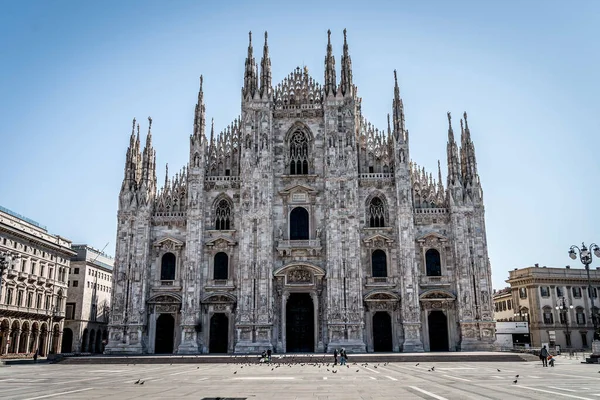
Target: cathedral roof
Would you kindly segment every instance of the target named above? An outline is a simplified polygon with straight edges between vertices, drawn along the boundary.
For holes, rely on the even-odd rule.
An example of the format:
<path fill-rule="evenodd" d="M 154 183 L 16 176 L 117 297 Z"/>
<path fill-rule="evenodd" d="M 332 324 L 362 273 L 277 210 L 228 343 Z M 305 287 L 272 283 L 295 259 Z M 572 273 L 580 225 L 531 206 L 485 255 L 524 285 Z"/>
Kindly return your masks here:
<path fill-rule="evenodd" d="M 296 69 L 285 78 L 276 87 L 274 93 L 274 99 L 276 108 L 282 109 L 293 108 L 302 108 L 302 106 L 311 105 L 319 106 L 322 102 L 323 94 L 321 85 L 309 75 L 307 67 L 302 68 L 296 66 Z"/>

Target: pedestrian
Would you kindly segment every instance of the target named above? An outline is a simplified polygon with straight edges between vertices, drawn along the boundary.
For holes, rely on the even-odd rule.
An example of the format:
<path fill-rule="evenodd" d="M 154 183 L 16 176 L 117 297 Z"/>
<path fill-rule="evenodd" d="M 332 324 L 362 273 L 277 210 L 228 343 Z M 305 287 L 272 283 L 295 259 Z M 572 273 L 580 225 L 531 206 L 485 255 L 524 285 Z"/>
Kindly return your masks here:
<path fill-rule="evenodd" d="M 340 352 L 340 365 L 346 365 L 346 360 L 347 356 L 346 353 L 345 348 L 342 348 Z"/>
<path fill-rule="evenodd" d="M 336 347 L 334 350 L 333 357 L 334 355 L 334 365 L 337 365 L 338 359 L 338 351 Z"/>
<path fill-rule="evenodd" d="M 38 362 L 37 361 L 38 355 L 38 350 L 36 349 L 33 356 L 34 363 Z"/>
<path fill-rule="evenodd" d="M 548 357 L 547 360 L 548 358 L 548 364 L 549 362 L 550 367 L 554 367 L 554 358 L 550 353 Z"/>
<path fill-rule="evenodd" d="M 267 351 L 267 360 L 270 364 L 272 356 L 272 351 L 273 350 L 269 349 Z"/>
<path fill-rule="evenodd" d="M 548 366 L 548 359 L 549 353 L 546 347 L 546 345 L 544 345 L 541 350 L 540 353 L 540 358 L 542 361 L 543 368 Z"/>

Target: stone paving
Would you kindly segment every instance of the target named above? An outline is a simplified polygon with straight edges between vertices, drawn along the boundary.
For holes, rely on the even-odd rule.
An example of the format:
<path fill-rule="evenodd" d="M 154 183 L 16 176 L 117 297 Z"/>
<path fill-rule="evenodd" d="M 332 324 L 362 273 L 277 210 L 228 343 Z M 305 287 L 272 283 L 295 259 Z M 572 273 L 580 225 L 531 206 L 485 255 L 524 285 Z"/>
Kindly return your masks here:
<path fill-rule="evenodd" d="M 555 368 L 543 368 L 540 362 L 440 362 L 406 363 L 355 363 L 351 358 L 348 367 L 309 363 L 279 364 L 164 364 L 82 365 L 56 364 L 18 365 L 0 367 L 0 399 L 33 400 L 50 398 L 63 399 L 97 399 L 101 398 L 120 399 L 166 399 L 185 398 L 205 400 L 214 399 L 378 399 L 550 399 L 600 399 L 600 365 L 581 364 L 581 359 L 558 356 Z M 513 383 L 518 374 L 517 384 Z"/>

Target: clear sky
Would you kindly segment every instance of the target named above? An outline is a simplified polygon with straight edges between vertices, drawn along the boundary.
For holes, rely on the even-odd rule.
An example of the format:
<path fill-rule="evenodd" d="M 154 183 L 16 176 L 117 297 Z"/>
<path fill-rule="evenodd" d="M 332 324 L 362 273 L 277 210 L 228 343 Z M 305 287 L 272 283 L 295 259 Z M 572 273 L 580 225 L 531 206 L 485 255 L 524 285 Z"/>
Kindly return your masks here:
<path fill-rule="evenodd" d="M 411 158 L 435 175 L 438 158 L 446 171 L 447 110 L 453 112 L 455 132 L 459 131 L 458 117 L 467 110 L 484 193 L 489 249 L 495 288 L 503 288 L 510 269 L 533 265 L 582 267 L 567 257 L 569 245 L 600 240 L 599 188 L 600 78 L 600 2 L 596 1 L 316 1 L 264 2 L 136 1 L 4 1 L 0 1 L 0 146 L 1 161 L 0 204 L 48 226 L 49 231 L 101 249 L 108 242 L 107 253 L 114 253 L 118 199 L 132 119 L 137 117 L 145 134 L 148 116 L 152 116 L 159 184 L 163 182 L 166 162 L 172 175 L 187 162 L 199 74 L 203 74 L 207 114 L 219 131 L 240 114 L 240 95 L 249 29 L 255 33 L 255 56 L 259 61 L 263 31 L 268 30 L 274 83 L 278 83 L 297 66 L 307 66 L 312 76 L 322 81 L 327 32 L 330 28 L 339 73 L 343 29 L 347 28 L 354 75 L 366 119 L 384 129 L 393 98 L 393 69 L 397 69 L 411 141 Z"/>

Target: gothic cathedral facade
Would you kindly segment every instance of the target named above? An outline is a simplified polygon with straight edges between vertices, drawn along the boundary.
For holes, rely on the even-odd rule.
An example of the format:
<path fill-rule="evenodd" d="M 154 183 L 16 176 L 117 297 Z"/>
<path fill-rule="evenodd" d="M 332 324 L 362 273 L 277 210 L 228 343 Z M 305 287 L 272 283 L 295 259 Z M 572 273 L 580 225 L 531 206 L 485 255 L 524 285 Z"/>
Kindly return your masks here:
<path fill-rule="evenodd" d="M 277 86 L 272 86 L 271 66 L 266 33 L 260 68 L 254 59 L 251 36 L 245 65 L 240 117 L 218 135 L 212 123 L 207 137 L 201 77 L 187 166 L 172 177 L 167 172 L 163 188 L 157 188 L 155 152 L 152 146 L 151 118 L 144 148 L 140 147 L 139 128 L 134 119 L 119 202 L 113 297 L 107 354 L 176 353 L 254 353 L 270 349 L 276 352 L 332 352 L 335 347 L 345 347 L 348 352 L 396 351 L 401 352 L 491 350 L 495 341 L 490 264 L 488 258 L 482 192 L 466 112 L 461 120 L 461 143 L 457 146 L 448 112 L 447 177 L 444 188 L 439 163 L 437 180 L 411 161 L 402 100 L 396 79 L 387 129 L 377 129 L 364 119 L 353 76 L 345 30 L 339 82 L 330 40 L 326 48 L 324 85 L 316 82 L 305 69 L 297 68 Z"/>

